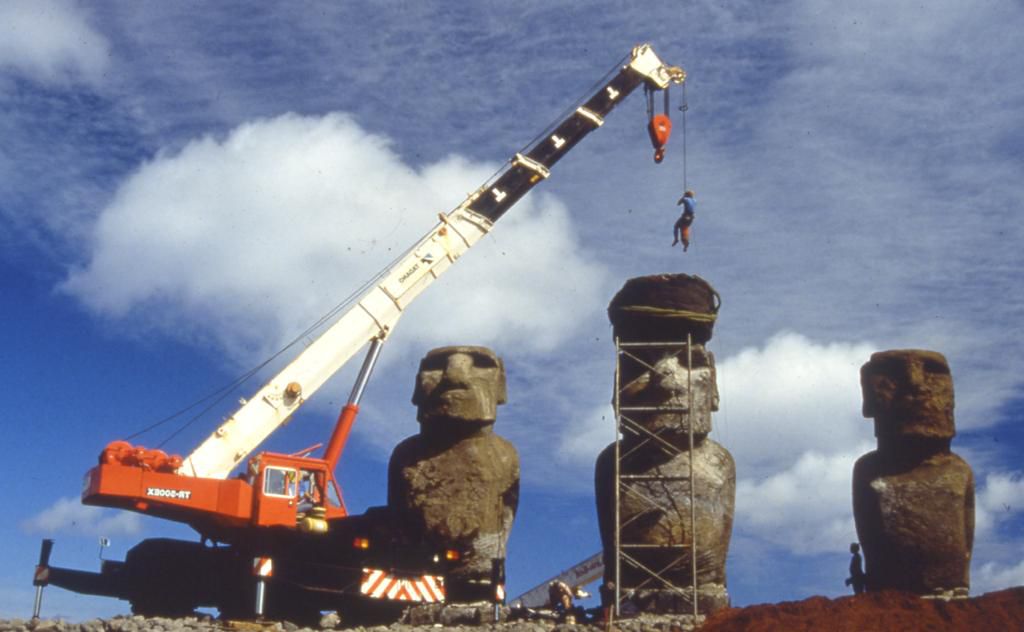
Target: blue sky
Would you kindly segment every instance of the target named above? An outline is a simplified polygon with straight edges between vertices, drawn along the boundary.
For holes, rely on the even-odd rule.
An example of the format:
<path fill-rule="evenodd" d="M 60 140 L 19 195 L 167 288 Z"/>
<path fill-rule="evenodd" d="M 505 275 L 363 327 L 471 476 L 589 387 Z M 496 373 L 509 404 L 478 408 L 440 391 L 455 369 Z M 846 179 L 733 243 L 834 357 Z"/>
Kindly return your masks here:
<path fill-rule="evenodd" d="M 971 462 L 979 485 L 973 593 L 1024 584 L 1024 483 L 1021 468 L 1024 350 L 1017 334 L 1024 310 L 1022 232 L 1016 211 L 1024 194 L 1024 81 L 1015 37 L 1024 26 L 1024 9 L 1014 2 L 860 2 L 848 7 L 812 2 L 526 2 L 386 2 L 274 4 L 4 2 L 0 7 L 0 372 L 6 387 L 5 519 L 1 522 L 0 616 L 27 616 L 31 607 L 31 573 L 41 537 L 56 537 L 55 564 L 95 569 L 98 536 L 110 536 L 114 558 L 144 536 L 191 536 L 187 529 L 128 514 L 84 509 L 76 502 L 82 476 L 108 441 L 127 436 L 222 385 L 273 353 L 390 261 L 569 106 L 637 43 L 650 41 L 662 58 L 688 70 L 687 182 L 701 201 L 690 252 L 668 247 L 683 181 L 681 119 L 663 165 L 652 164 L 641 94 L 622 105 L 472 252 L 409 310 L 385 349 L 340 473 L 350 508 L 383 504 L 389 449 L 417 429 L 411 398 L 416 362 L 428 349 L 444 344 L 482 344 L 496 349 L 508 367 L 510 403 L 500 409 L 496 431 L 517 444 L 523 465 L 523 496 L 509 551 L 509 585 L 513 595 L 593 553 L 599 546 L 592 496 L 593 458 L 611 439 L 612 342 L 603 308 L 627 277 L 658 272 L 698 273 L 717 287 L 724 303 L 714 339 L 722 402 L 712 437 L 734 453 L 739 481 L 728 587 L 737 605 L 841 593 L 853 527 L 849 488 L 853 460 L 874 446 L 870 422 L 860 417 L 859 366 L 877 349 L 913 347 L 942 351 L 950 360 L 957 391 L 957 451 Z M 352 380 L 346 370 L 266 445 L 293 452 L 325 439 Z M 78 618 L 124 611 L 126 604 L 49 590 L 44 611 Z M 187 454 L 256 382 L 169 440 L 166 448 Z M 137 440 L 152 447 L 176 429 L 169 424 Z"/>

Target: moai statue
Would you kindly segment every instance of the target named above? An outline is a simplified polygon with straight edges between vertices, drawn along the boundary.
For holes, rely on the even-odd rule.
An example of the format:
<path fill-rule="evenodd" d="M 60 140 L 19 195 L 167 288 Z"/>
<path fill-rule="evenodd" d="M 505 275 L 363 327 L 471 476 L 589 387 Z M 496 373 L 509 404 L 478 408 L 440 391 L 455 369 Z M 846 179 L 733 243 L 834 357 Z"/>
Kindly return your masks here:
<path fill-rule="evenodd" d="M 939 352 L 915 350 L 894 350 L 875 353 L 861 369 L 864 417 L 873 418 L 878 449 L 859 458 L 853 470 L 853 508 L 857 532 L 864 554 L 867 590 L 895 589 L 926 595 L 966 597 L 969 590 L 969 572 L 974 530 L 974 482 L 971 467 L 949 449 L 955 433 L 953 383 L 947 361 Z"/>
<path fill-rule="evenodd" d="M 411 535 L 439 547 L 459 551 L 461 556 L 449 573 L 447 589 L 449 601 L 470 601 L 492 597 L 492 559 L 505 558 L 505 547 L 518 504 L 520 470 L 517 451 L 512 444 L 492 431 L 498 405 L 506 402 L 506 384 L 503 363 L 490 349 L 474 346 L 451 346 L 431 350 L 421 361 L 412 401 L 418 408 L 419 433 L 404 440 L 393 451 L 389 465 L 388 504 Z"/>
<path fill-rule="evenodd" d="M 725 565 L 732 530 L 735 496 L 735 464 L 729 451 L 709 438 L 712 412 L 719 410 L 714 355 L 703 346 L 710 339 L 718 305 L 715 290 L 700 278 L 676 273 L 630 279 L 610 303 L 609 314 L 615 334 L 622 343 L 675 343 L 670 347 L 629 347 L 619 361 L 618 392 L 620 411 L 626 419 L 619 449 L 620 476 L 625 490 L 619 494 L 622 552 L 637 562 L 620 561 L 621 591 L 640 611 L 692 613 L 693 546 L 696 539 L 698 609 L 703 615 L 729 606 Z M 596 463 L 595 486 L 600 530 L 603 544 L 606 586 L 615 582 L 615 478 L 616 452 L 614 442 L 601 453 Z M 695 504 L 695 530 L 691 528 L 690 479 L 692 460 Z M 653 571 L 672 586 L 667 585 L 639 566 Z M 693 427 L 693 450 L 689 441 L 690 423 Z M 688 332 L 693 346 L 685 347 Z"/>

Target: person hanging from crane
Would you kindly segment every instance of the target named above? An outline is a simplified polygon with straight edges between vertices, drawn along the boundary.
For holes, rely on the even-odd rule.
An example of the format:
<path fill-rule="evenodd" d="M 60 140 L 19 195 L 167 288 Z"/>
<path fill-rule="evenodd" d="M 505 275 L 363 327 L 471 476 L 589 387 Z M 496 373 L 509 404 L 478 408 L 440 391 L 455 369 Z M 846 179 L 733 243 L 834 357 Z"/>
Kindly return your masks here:
<path fill-rule="evenodd" d="M 674 226 L 674 239 L 672 246 L 682 242 L 684 252 L 687 252 L 690 241 L 690 229 L 695 217 L 695 193 L 691 190 L 687 190 L 677 203 L 677 205 L 682 205 L 684 209 L 682 214 L 676 222 Z"/>

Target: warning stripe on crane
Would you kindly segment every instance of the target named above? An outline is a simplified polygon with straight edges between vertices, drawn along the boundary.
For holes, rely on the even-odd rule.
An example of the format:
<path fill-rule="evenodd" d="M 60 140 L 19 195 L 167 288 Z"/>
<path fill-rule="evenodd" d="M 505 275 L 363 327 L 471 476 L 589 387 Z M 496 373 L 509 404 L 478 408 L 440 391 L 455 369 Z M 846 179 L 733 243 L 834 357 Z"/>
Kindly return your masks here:
<path fill-rule="evenodd" d="M 364 568 L 360 592 L 369 598 L 428 603 L 443 603 L 445 600 L 444 577 L 428 575 L 416 577 L 395 577 L 382 570 Z"/>
<path fill-rule="evenodd" d="M 273 562 L 271 558 L 265 557 L 254 558 L 253 565 L 253 575 L 260 577 L 271 577 L 273 574 Z"/>

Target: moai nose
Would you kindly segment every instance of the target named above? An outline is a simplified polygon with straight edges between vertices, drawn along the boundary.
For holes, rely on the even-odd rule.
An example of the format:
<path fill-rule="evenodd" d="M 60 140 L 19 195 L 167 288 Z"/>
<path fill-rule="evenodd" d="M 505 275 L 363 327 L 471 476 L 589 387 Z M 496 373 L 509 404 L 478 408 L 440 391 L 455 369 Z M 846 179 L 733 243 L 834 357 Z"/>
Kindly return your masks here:
<path fill-rule="evenodd" d="M 904 377 L 906 381 L 906 387 L 912 392 L 918 392 L 924 384 L 925 371 L 923 361 L 919 358 L 913 357 L 907 359 L 904 369 Z"/>
<path fill-rule="evenodd" d="M 445 378 L 449 381 L 462 383 L 468 379 L 473 365 L 473 360 L 471 356 L 461 353 L 455 353 L 448 357 L 445 369 Z"/>

